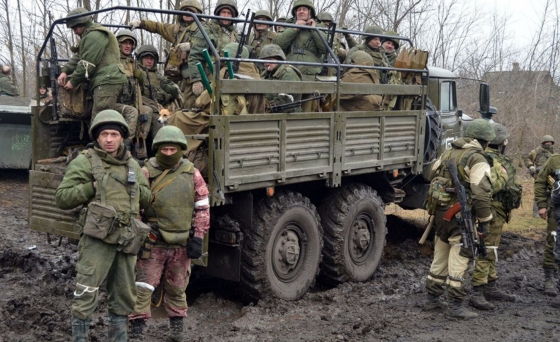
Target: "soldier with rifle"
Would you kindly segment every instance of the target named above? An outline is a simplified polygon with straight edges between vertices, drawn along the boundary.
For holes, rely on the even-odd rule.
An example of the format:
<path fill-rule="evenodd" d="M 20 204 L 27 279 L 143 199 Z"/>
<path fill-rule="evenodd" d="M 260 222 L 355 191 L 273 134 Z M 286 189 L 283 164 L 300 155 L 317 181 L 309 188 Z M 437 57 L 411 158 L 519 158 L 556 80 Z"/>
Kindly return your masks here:
<path fill-rule="evenodd" d="M 382 38 L 376 35 L 384 35 L 384 31 L 378 26 L 376 25 L 372 25 L 367 27 L 363 32 L 370 35 L 364 36 L 364 42 L 350 49 L 347 54 L 347 58 L 344 64 L 350 64 L 349 58 L 354 52 L 359 51 L 363 51 L 369 54 L 374 60 L 374 65 L 382 67 L 388 67 L 389 63 L 385 54 L 385 52 L 381 46 L 381 42 Z M 381 72 L 380 75 L 380 80 L 383 84 L 387 83 L 387 76 L 385 72 Z"/>
<path fill-rule="evenodd" d="M 258 59 L 261 49 L 265 46 L 271 44 L 273 39 L 276 35 L 276 32 L 270 30 L 270 26 L 265 24 L 254 24 L 254 28 L 248 39 L 248 44 L 251 48 L 249 57 L 252 59 Z M 272 21 L 272 17 L 268 11 L 264 10 L 260 10 L 255 13 L 255 19 L 258 20 L 268 21 Z M 254 64 L 258 67 L 261 72 L 265 70 L 264 66 L 260 63 Z"/>
<path fill-rule="evenodd" d="M 491 210 L 491 197 L 492 193 L 490 168 L 492 161 L 484 151 L 488 143 L 494 139 L 496 135 L 490 123 L 483 119 L 476 119 L 469 124 L 465 133 L 465 137 L 456 139 L 435 163 L 432 168 L 432 179 L 426 204 L 429 213 L 434 215 L 434 227 L 436 232 L 434 252 L 434 257 L 426 282 L 428 297 L 423 309 L 428 310 L 443 309 L 448 306 L 448 317 L 456 319 L 469 319 L 479 316 L 463 307 L 463 302 L 466 297 L 465 278 L 470 263 L 478 252 L 484 255 L 486 251 L 482 240 L 493 217 Z M 441 297 L 447 287 L 449 304 L 442 301 Z M 478 228 L 475 228 L 475 219 L 478 223 Z"/>

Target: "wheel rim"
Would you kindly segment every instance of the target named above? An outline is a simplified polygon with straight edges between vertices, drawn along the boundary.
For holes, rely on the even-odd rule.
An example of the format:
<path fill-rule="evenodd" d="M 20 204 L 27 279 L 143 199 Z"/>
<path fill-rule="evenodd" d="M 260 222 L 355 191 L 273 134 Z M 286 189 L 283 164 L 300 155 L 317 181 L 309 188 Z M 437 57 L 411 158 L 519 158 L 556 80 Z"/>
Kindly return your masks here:
<path fill-rule="evenodd" d="M 275 238 L 272 259 L 272 264 L 274 272 L 278 279 L 284 282 L 290 282 L 298 276 L 302 266 L 300 260 L 302 259 L 301 256 L 305 254 L 305 249 L 301 242 L 304 235 L 302 230 L 298 225 L 291 223 L 282 228 Z"/>
<path fill-rule="evenodd" d="M 349 254 L 354 264 L 360 265 L 366 263 L 372 249 L 372 239 L 374 235 L 374 225 L 373 221 L 369 215 L 365 213 L 360 213 L 355 219 L 350 229 L 348 243 Z"/>

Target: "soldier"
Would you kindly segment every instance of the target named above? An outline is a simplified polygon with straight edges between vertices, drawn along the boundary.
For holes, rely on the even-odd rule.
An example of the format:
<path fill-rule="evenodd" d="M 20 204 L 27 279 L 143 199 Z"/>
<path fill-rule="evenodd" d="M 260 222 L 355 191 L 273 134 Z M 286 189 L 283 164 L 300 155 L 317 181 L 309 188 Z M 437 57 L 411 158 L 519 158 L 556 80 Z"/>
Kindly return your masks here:
<path fill-rule="evenodd" d="M 11 79 L 11 70 L 10 66 L 5 65 L 1 67 L 0 78 L 0 95 L 16 96 L 20 96 L 19 92 L 17 88 Z"/>
<path fill-rule="evenodd" d="M 363 51 L 356 51 L 350 58 L 350 63 L 357 66 L 346 70 L 341 78 L 341 82 L 356 83 L 379 84 L 379 78 L 376 70 L 374 69 L 359 68 L 358 66 L 373 66 L 374 62 L 372 57 Z M 340 96 L 340 106 L 339 110 L 344 111 L 356 111 L 379 110 L 381 109 L 382 98 L 378 95 L 360 95 L 349 94 Z"/>
<path fill-rule="evenodd" d="M 179 67 L 181 78 L 171 80 L 175 81 L 180 81 L 180 86 L 183 96 L 183 108 L 193 108 L 196 96 L 192 91 L 192 87 L 193 81 L 189 71 L 188 62 L 188 57 L 192 44 L 192 39 L 199 29 L 193 17 L 189 15 L 177 15 L 178 24 L 167 24 L 144 19 L 138 21 L 134 21 L 129 23 L 133 29 L 138 28 L 146 30 L 153 33 L 157 33 L 162 36 L 165 40 L 172 43 L 172 51 L 169 53 L 179 53 L 182 55 Z M 202 6 L 198 0 L 184 0 L 180 2 L 179 10 L 202 14 L 203 10 Z"/>
<path fill-rule="evenodd" d="M 479 225 L 488 226 L 493 217 L 491 210 L 491 180 L 489 158 L 484 151 L 487 144 L 495 138 L 494 130 L 489 122 L 483 119 L 476 119 L 469 124 L 465 133 L 465 137 L 456 139 L 432 167 L 432 181 L 430 187 L 430 195 L 427 200 L 427 208 L 434 217 L 434 228 L 436 232 L 434 252 L 434 257 L 426 283 L 428 294 L 425 310 L 442 309 L 447 305 L 439 299 L 447 287 L 449 302 L 448 314 L 450 318 L 466 319 L 477 317 L 476 313 L 468 311 L 462 304 L 466 296 L 464 281 L 470 261 L 473 257 L 469 249 L 463 248 L 461 242 L 460 223 L 456 220 L 445 221 L 444 217 L 447 211 L 456 201 L 456 195 L 445 190 L 453 185 L 445 162 L 450 159 L 455 160 L 461 181 L 465 187 L 473 206 L 473 216 L 478 221 Z"/>
<path fill-rule="evenodd" d="M 549 135 L 544 135 L 541 140 L 541 145 L 530 152 L 524 161 L 525 165 L 528 169 L 530 174 L 536 179 L 541 168 L 549 157 L 555 153 L 553 148 L 554 142 L 554 138 Z M 536 201 L 533 206 L 533 217 L 540 217 L 538 211 L 538 207 Z"/>
<path fill-rule="evenodd" d="M 78 50 L 64 66 L 58 78 L 58 84 L 68 90 L 72 90 L 79 84 L 89 81 L 89 91 L 93 97 L 92 121 L 100 111 L 107 109 L 115 109 L 118 97 L 126 80 L 123 68 L 119 61 L 119 46 L 116 38 L 110 30 L 97 23 L 93 23 L 91 16 L 84 16 L 66 20 L 67 27 L 72 29 L 75 34 L 80 37 Z M 67 17 L 88 13 L 85 8 L 79 7 L 68 13 Z M 69 73 L 73 76 L 68 79 Z"/>
<path fill-rule="evenodd" d="M 495 305 L 487 300 L 515 302 L 515 296 L 505 293 L 498 288 L 496 282 L 498 278 L 496 266 L 498 251 L 503 225 L 509 221 L 512 210 L 519 206 L 521 196 L 520 185 L 516 183 L 516 170 L 512 160 L 504 153 L 509 133 L 502 124 L 494 123 L 493 125 L 496 136 L 488 145 L 485 151 L 493 160 L 492 173 L 492 198 L 493 218 L 490 224 L 489 231 L 485 238 L 489 256 L 485 258 L 479 255 L 476 260 L 472 280 L 473 291 L 470 298 L 470 304 L 474 307 L 483 310 L 493 310 Z"/>
<path fill-rule="evenodd" d="M 148 187 L 148 183 L 140 167 L 124 146 L 123 142 L 131 132 L 121 115 L 113 110 L 103 110 L 95 117 L 89 130 L 89 135 L 93 142 L 87 145 L 85 150 L 67 166 L 65 175 L 55 194 L 56 205 L 65 211 L 83 205 L 78 222 L 83 229 L 78 246 L 78 260 L 76 266 L 77 275 L 72 306 L 72 342 L 88 342 L 90 319 L 97 306 L 99 288 L 105 280 L 108 294 L 109 326 L 108 341 L 127 341 L 127 316 L 133 311 L 136 299 L 135 278 L 135 269 L 137 249 L 132 248 L 140 237 L 132 227 L 134 220 L 141 210 L 149 207 L 151 194 Z"/>
<path fill-rule="evenodd" d="M 248 45 L 251 47 L 249 57 L 252 59 L 258 59 L 261 49 L 265 46 L 272 43 L 273 38 L 276 36 L 276 32 L 269 30 L 270 26 L 265 24 L 261 24 L 255 23 L 253 32 L 249 35 Z M 256 11 L 255 20 L 272 21 L 272 17 L 268 11 L 262 10 Z M 260 72 L 264 71 L 264 66 L 260 63 L 255 63 Z"/>
<path fill-rule="evenodd" d="M 200 31 L 195 34 L 192 41 L 191 50 L 188 59 L 189 74 L 193 83 L 192 90 L 195 96 L 199 96 L 204 89 L 201 81 L 201 77 L 196 65 L 199 61 L 205 68 L 205 72 L 208 77 L 210 73 L 203 55 L 203 50 L 208 48 L 206 41 Z M 204 24 L 204 28 L 216 50 L 221 51 L 226 44 L 238 41 L 238 34 L 232 21 L 224 19 L 221 20 L 213 19 Z M 234 18 L 238 17 L 238 10 L 235 0 L 219 0 L 214 10 L 214 15 L 223 17 Z"/>
<path fill-rule="evenodd" d="M 560 237 L 560 180 L 557 180 L 553 186 L 551 197 L 551 201 L 553 205 L 554 215 L 555 220 L 557 224 L 556 233 L 556 237 Z M 553 254 L 555 258 L 557 265 L 560 264 L 560 239 L 555 239 L 555 243 L 553 249 Z M 555 308 L 560 309 L 560 300 L 556 299 L 557 300 L 552 301 L 550 305 Z"/>
<path fill-rule="evenodd" d="M 285 54 L 279 46 L 275 44 L 271 44 L 262 48 L 260 52 L 259 59 L 265 59 L 271 61 L 264 63 L 265 71 L 261 74 L 262 78 L 269 80 L 292 81 L 301 81 L 302 79 L 300 71 L 296 68 L 287 64 L 278 64 L 274 62 L 279 60 L 284 61 L 286 60 Z M 279 105 L 302 100 L 301 99 L 301 94 L 294 93 L 290 94 L 281 93 L 277 94 L 265 94 L 269 106 Z M 301 112 L 301 106 L 284 110 L 283 112 Z"/>
<path fill-rule="evenodd" d="M 350 64 L 349 56 L 351 56 L 354 52 L 359 51 L 364 51 L 374 58 L 374 66 L 387 67 L 389 64 L 387 58 L 381 46 L 381 37 L 373 35 L 375 36 L 364 36 L 364 42 L 350 49 L 347 54 L 347 58 L 344 64 Z M 379 26 L 373 25 L 366 28 L 364 32 L 370 34 L 384 34 L 383 30 Z M 381 71 L 380 75 L 380 79 L 381 83 L 386 83 L 387 81 L 386 73 Z"/>
<path fill-rule="evenodd" d="M 334 39 L 334 43 L 331 48 L 335 53 L 340 61 L 344 61 L 346 58 L 346 52 L 347 48 L 346 44 L 342 40 L 340 34 L 336 34 Z M 331 27 L 334 23 L 334 19 L 330 13 L 326 12 L 321 12 L 317 14 L 317 18 L 322 26 L 323 25 L 326 29 L 331 29 Z"/>
<path fill-rule="evenodd" d="M 187 315 L 187 305 L 185 291 L 189 281 L 191 265 L 191 259 L 197 259 L 201 256 L 203 239 L 209 228 L 209 209 L 208 190 L 205 182 L 199 171 L 191 162 L 184 158 L 182 153 L 187 147 L 187 142 L 183 133 L 178 127 L 167 126 L 158 131 L 151 148 L 156 151 L 155 157 L 150 158 L 142 169 L 148 178 L 153 195 L 152 204 L 144 213 L 143 218 L 149 223 L 156 238 L 151 249 L 151 253 L 142 253 L 136 265 L 137 273 L 136 283 L 137 297 L 134 313 L 130 314 L 132 337 L 141 340 L 145 321 L 151 317 L 150 305 L 152 293 L 162 279 L 164 283 L 165 293 L 164 305 L 170 321 L 169 341 L 187 341 L 187 336 L 183 330 L 183 320 Z M 193 237 L 189 237 L 191 229 L 195 232 Z"/>
<path fill-rule="evenodd" d="M 535 201 L 538 207 L 539 216 L 543 219 L 547 219 L 547 230 L 545 250 L 542 264 L 545 278 L 544 285 L 544 294 L 551 296 L 557 296 L 557 291 L 553 278 L 558 273 L 558 266 L 555 260 L 553 252 L 554 245 L 557 238 L 555 234 L 557 226 L 550 198 L 550 190 L 555 180 L 560 180 L 560 154 L 551 154 L 541 167 L 534 184 L 534 191 Z"/>
<path fill-rule="evenodd" d="M 142 97 L 142 103 L 151 109 L 151 114 L 146 121 L 140 124 L 138 135 L 145 140 L 150 135 L 153 139 L 162 125 L 158 122 L 160 106 L 167 106 L 177 98 L 180 94 L 180 90 L 178 86 L 157 71 L 157 64 L 159 60 L 159 54 L 153 45 L 142 45 L 137 52 L 137 59 L 139 63 L 138 67 L 140 71 L 140 82 Z"/>
<path fill-rule="evenodd" d="M 386 37 L 384 38 L 383 38 L 381 46 L 385 52 L 385 55 L 390 66 L 394 66 L 396 60 L 398 56 L 398 50 L 400 46 L 399 44 L 399 40 L 395 38 L 390 38 Z M 387 31 L 386 34 L 388 35 L 395 36 L 395 37 L 399 36 L 397 32 L 393 31 Z"/>
<path fill-rule="evenodd" d="M 278 33 L 282 33 L 285 28 L 286 27 L 276 25 L 278 26 L 275 26 L 275 31 Z M 286 17 L 280 17 L 275 21 L 281 23 L 285 23 L 287 19 Z"/>

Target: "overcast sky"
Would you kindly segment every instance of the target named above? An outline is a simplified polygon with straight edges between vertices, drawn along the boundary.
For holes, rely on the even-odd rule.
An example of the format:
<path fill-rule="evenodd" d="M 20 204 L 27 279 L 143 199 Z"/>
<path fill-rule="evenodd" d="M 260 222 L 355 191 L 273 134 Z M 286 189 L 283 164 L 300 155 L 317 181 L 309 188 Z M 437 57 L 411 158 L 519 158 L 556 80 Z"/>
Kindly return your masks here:
<path fill-rule="evenodd" d="M 509 29 L 514 32 L 522 42 L 530 43 L 533 36 L 537 29 L 541 17 L 542 17 L 546 2 L 546 0 L 485 0 L 488 4 L 490 6 L 494 5 L 500 11 L 512 14 L 508 25 Z"/>

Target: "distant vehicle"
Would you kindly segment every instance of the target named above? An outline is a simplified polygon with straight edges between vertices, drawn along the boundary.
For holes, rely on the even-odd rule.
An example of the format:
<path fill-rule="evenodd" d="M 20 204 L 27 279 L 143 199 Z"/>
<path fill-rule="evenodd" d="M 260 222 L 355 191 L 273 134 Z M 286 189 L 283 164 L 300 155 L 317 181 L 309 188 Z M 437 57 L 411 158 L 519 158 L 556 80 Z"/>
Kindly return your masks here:
<path fill-rule="evenodd" d="M 0 95 L 0 169 L 29 169 L 31 164 L 31 104 L 33 101 L 29 98 Z"/>

